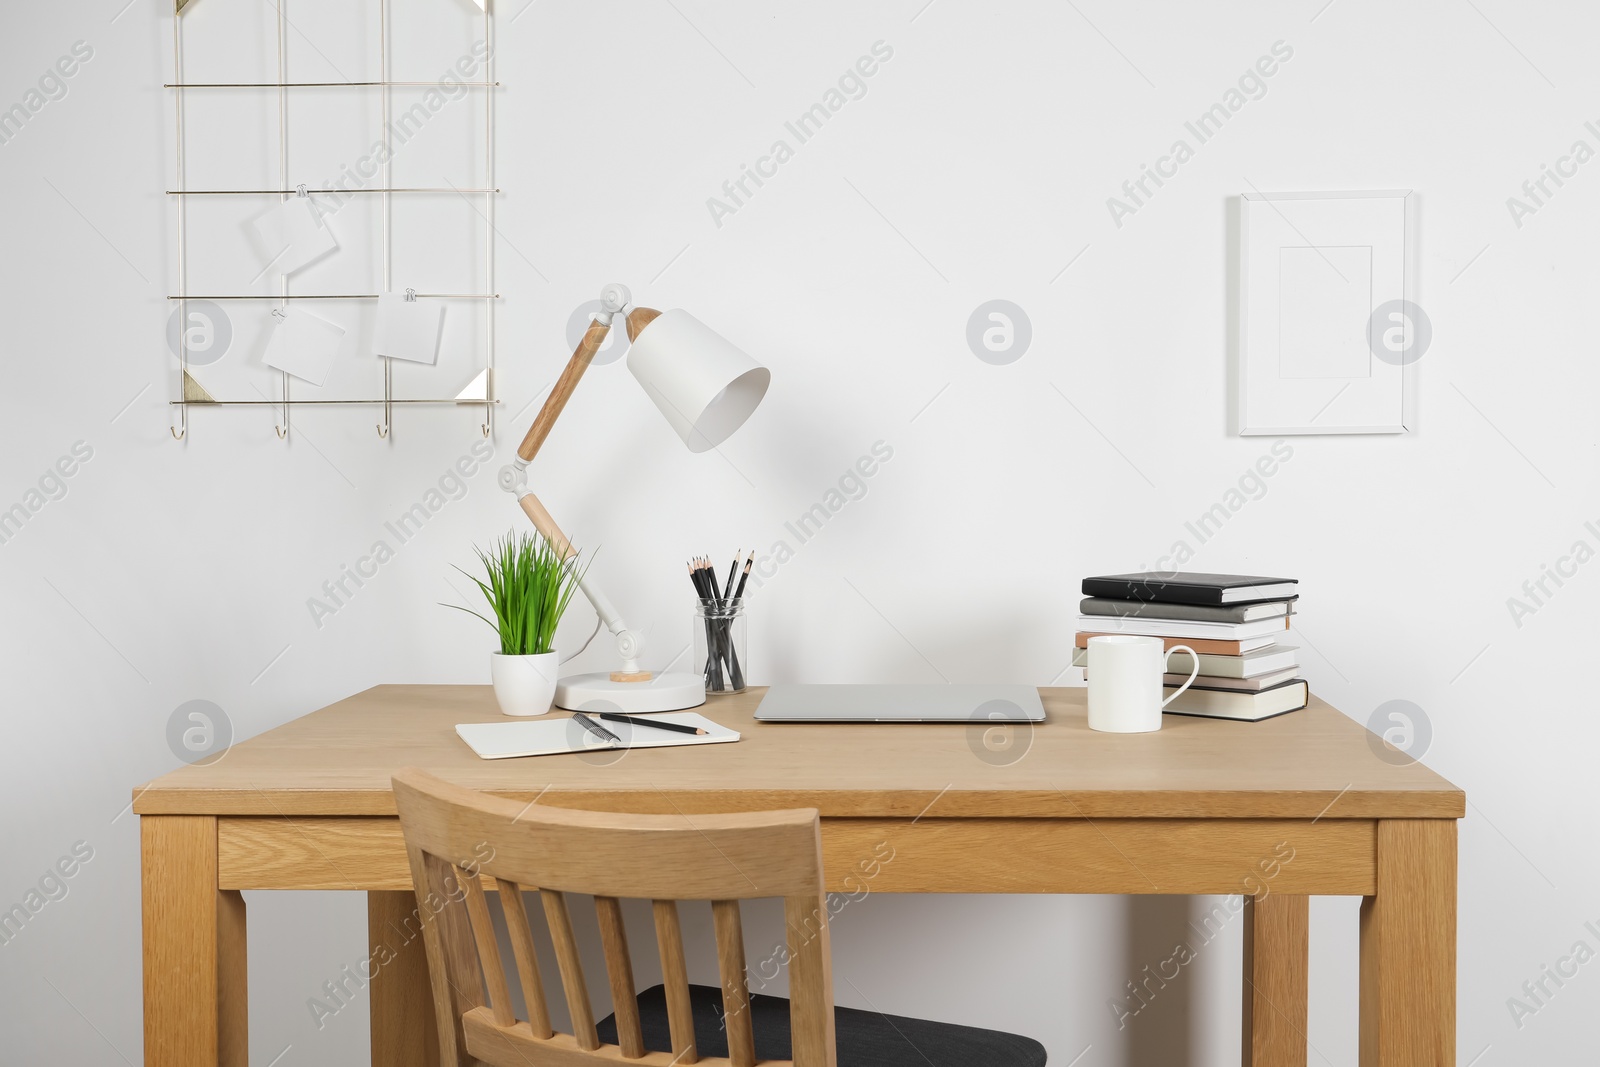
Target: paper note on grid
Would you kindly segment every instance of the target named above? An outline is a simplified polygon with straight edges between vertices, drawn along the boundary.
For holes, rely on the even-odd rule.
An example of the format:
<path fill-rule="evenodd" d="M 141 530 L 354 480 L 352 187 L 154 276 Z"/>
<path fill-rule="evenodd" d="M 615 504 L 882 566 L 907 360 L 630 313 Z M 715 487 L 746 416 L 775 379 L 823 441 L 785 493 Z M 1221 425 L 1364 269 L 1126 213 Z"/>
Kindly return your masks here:
<path fill-rule="evenodd" d="M 292 197 L 253 221 L 268 259 L 262 273 L 273 269 L 283 275 L 292 274 L 336 250 L 338 246 L 335 236 L 323 222 L 312 199 L 308 197 Z"/>

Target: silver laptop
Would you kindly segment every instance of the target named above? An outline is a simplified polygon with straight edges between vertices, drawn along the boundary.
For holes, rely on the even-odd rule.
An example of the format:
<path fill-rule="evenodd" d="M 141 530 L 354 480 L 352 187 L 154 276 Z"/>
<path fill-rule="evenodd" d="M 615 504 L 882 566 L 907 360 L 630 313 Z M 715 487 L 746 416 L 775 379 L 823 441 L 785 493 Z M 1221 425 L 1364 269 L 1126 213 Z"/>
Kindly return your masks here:
<path fill-rule="evenodd" d="M 760 722 L 1041 722 L 1046 717 L 1037 688 L 1031 686 L 1002 684 L 795 684 L 770 686 L 754 716 Z"/>

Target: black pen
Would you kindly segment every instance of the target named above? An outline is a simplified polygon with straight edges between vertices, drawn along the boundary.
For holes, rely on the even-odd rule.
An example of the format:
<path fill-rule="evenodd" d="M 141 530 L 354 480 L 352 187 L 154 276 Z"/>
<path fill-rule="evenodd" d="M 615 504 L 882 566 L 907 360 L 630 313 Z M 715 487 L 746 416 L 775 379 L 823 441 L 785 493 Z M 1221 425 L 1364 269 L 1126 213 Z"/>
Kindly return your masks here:
<path fill-rule="evenodd" d="M 610 744 L 619 744 L 622 740 L 619 736 L 594 721 L 585 714 L 575 711 L 571 717 L 583 726 L 586 730 Z"/>
<path fill-rule="evenodd" d="M 608 721 L 626 723 L 633 726 L 639 726 L 674 732 L 696 735 L 705 735 L 709 732 L 702 728 L 673 722 L 633 717 L 618 713 L 607 713 L 601 712 L 598 717 Z"/>

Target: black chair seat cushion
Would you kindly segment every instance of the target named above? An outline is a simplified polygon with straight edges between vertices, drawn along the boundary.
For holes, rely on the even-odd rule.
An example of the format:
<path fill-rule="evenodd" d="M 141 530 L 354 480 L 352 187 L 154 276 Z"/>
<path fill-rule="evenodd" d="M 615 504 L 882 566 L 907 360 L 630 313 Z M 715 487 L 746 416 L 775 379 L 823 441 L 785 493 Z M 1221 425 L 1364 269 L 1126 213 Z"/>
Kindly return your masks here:
<path fill-rule="evenodd" d="M 992 1030 L 890 1015 L 844 1007 L 834 1008 L 838 1067 L 1045 1067 L 1047 1050 L 1034 1039 Z M 778 996 L 752 995 L 751 1010 L 757 1060 L 792 1060 L 789 1001 Z M 690 986 L 696 1041 L 699 1056 L 728 1056 L 720 990 L 711 987 Z M 660 984 L 637 995 L 643 1039 L 648 1051 L 672 1052 L 664 987 Z M 617 1040 L 614 1014 L 597 1024 L 600 1041 L 614 1045 Z"/>

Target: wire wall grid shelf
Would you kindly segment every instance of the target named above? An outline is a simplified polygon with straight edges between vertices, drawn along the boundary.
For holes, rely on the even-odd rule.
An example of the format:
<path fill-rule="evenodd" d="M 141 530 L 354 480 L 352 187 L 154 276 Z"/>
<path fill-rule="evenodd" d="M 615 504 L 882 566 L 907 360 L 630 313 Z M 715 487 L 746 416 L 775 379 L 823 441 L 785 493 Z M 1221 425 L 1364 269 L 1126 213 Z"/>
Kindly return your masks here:
<path fill-rule="evenodd" d="M 162 86 L 173 93 L 175 114 L 176 188 L 165 191 L 176 203 L 177 291 L 167 297 L 179 309 L 176 349 L 180 367 L 175 398 L 168 402 L 180 418 L 170 429 L 175 440 L 187 438 L 190 407 L 274 408 L 278 411 L 275 429 L 279 439 L 289 439 L 291 410 L 296 407 L 380 406 L 383 420 L 376 426 L 379 438 L 388 438 L 395 406 L 455 405 L 482 409 L 481 434 L 490 437 L 497 400 L 495 378 L 495 309 L 500 296 L 495 287 L 495 205 L 500 191 L 495 185 L 495 64 L 493 0 L 472 0 L 482 10 L 483 80 L 452 82 L 452 86 L 482 92 L 484 182 L 479 187 L 393 185 L 392 88 L 437 88 L 440 82 L 391 79 L 389 35 L 392 0 L 377 0 L 379 79 L 355 81 L 290 81 L 287 42 L 292 28 L 282 0 L 271 5 L 276 11 L 277 79 L 273 81 L 185 82 L 183 27 L 186 11 L 218 0 L 173 0 L 173 82 Z M 291 396 L 291 374 L 275 370 L 281 397 L 266 399 L 216 399 L 192 373 L 189 339 L 190 302 L 275 302 L 274 315 L 296 301 L 374 301 L 393 290 L 393 199 L 409 194 L 456 194 L 469 203 L 484 224 L 484 281 L 483 292 L 427 293 L 406 290 L 407 298 L 477 302 L 484 306 L 483 365 L 471 383 L 454 397 L 414 399 L 394 397 L 392 359 L 381 356 L 383 396 L 351 399 L 298 399 Z M 191 197 L 313 197 L 324 196 L 381 196 L 381 292 L 290 293 L 289 278 L 282 274 L 278 294 L 196 293 L 190 290 L 187 203 Z M 381 93 L 382 153 L 380 186 L 318 189 L 290 183 L 288 160 L 288 97 L 296 89 L 367 89 Z M 189 188 L 186 173 L 185 93 L 194 90 L 277 90 L 278 188 L 255 189 Z"/>

